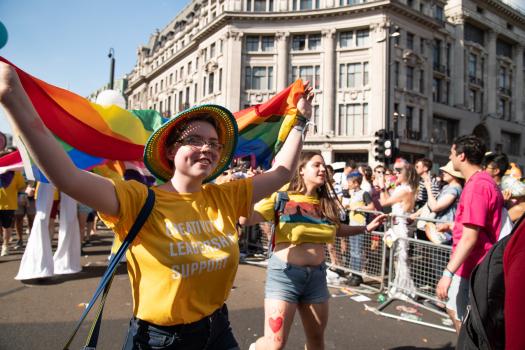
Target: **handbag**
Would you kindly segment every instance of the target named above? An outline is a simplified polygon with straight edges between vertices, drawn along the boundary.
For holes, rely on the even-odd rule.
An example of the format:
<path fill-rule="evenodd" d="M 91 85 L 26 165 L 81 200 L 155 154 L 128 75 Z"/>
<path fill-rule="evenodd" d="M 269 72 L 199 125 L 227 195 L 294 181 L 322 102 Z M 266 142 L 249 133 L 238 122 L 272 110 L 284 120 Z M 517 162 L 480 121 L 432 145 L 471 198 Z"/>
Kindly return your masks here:
<path fill-rule="evenodd" d="M 148 194 L 146 200 L 128 234 L 115 255 L 109 261 L 108 267 L 104 273 L 92 298 L 82 314 L 67 342 L 63 349 L 68 350 L 83 321 L 101 294 L 103 294 L 97 310 L 97 313 L 91 327 L 85 345 L 80 349 L 85 350 L 96 349 L 104 305 L 114 276 L 117 268 L 122 258 L 129 246 L 140 230 L 151 213 L 155 200 L 155 195 L 153 191 L 148 188 Z"/>

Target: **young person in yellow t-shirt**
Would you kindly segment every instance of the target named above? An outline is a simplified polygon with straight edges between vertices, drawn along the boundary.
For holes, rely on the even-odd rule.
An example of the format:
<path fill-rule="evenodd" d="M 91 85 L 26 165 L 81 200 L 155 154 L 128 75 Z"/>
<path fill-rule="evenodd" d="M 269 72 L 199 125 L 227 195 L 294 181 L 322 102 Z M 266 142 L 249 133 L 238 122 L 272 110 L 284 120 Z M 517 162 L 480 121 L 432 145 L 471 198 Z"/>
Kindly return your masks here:
<path fill-rule="evenodd" d="M 297 110 L 305 117 L 297 119 L 271 169 L 257 176 L 217 185 L 208 183 L 224 171 L 230 162 L 237 142 L 237 124 L 232 114 L 223 107 L 212 105 L 195 107 L 182 112 L 156 130 L 150 137 L 145 147 L 144 161 L 151 172 L 166 183 L 152 188 L 156 196 L 154 208 L 126 255 L 133 299 L 133 315 L 124 349 L 239 349 L 238 345 L 232 333 L 225 304 L 233 283 L 239 260 L 238 238 L 235 226 L 240 216 L 250 216 L 253 204 L 277 190 L 289 180 L 294 171 L 301 148 L 305 122 L 311 115 L 313 94 L 311 87 L 306 87 L 305 93 L 298 101 Z M 124 239 L 147 196 L 147 186 L 135 181 L 111 180 L 76 168 L 63 149 L 47 129 L 32 105 L 12 67 L 0 62 L 0 100 L 9 119 L 40 168 L 57 188 L 77 200 L 97 210 L 120 239 Z"/>
<path fill-rule="evenodd" d="M 261 349 L 281 349 L 285 347 L 296 310 L 300 313 L 306 337 L 306 349 L 324 349 L 324 332 L 328 318 L 328 305 L 329 293 L 326 280 L 325 245 L 334 241 L 335 236 L 344 237 L 362 233 L 366 230 L 371 231 L 378 227 L 385 218 L 385 215 L 379 216 L 366 226 L 351 226 L 340 223 L 340 208 L 335 201 L 332 188 L 328 181 L 326 167 L 323 157 L 318 152 L 304 152 L 301 156 L 296 172 L 290 183 L 287 193 L 289 199 L 280 215 L 275 234 L 275 246 L 268 263 L 265 293 L 265 319 L 264 336 L 250 346 L 250 350 Z M 241 219 L 242 224 L 253 224 L 263 221 L 274 221 L 275 203 L 279 194 L 276 193 L 256 204 L 254 212 L 249 219 Z"/>
<path fill-rule="evenodd" d="M 18 209 L 18 191 L 25 187 L 25 181 L 21 172 L 19 171 L 8 171 L 0 175 L 0 225 L 2 229 L 3 242 L 0 255 L 3 256 L 9 255 L 9 250 L 8 246 L 11 235 L 12 228 L 11 227 L 14 220 L 15 211 Z"/>

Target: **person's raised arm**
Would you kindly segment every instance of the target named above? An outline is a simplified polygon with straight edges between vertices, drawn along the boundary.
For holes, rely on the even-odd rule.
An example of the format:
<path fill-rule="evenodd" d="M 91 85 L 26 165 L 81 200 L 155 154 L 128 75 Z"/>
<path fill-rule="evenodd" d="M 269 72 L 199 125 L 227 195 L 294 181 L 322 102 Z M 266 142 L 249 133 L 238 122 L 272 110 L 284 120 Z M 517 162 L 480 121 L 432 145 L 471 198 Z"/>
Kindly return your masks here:
<path fill-rule="evenodd" d="M 258 175 L 253 178 L 253 189 L 252 204 L 254 204 L 278 190 L 289 181 L 295 170 L 302 149 L 303 133 L 305 125 L 304 124 L 297 124 L 293 127 L 280 150 L 276 156 L 274 163 L 271 169 L 262 174 Z M 297 107 L 300 114 L 308 121 L 312 113 L 312 101 L 314 97 L 311 86 L 305 87 L 305 93 L 298 102 Z"/>
<path fill-rule="evenodd" d="M 402 202 L 404 198 L 407 194 L 409 192 L 405 191 L 401 192 L 391 196 L 388 191 L 389 190 L 383 189 L 380 194 L 380 199 L 379 201 L 382 207 L 389 207 L 396 203 L 401 202 Z"/>
<path fill-rule="evenodd" d="M 113 183 L 107 179 L 91 173 L 78 169 L 69 158 L 64 150 L 46 127 L 30 101 L 22 86 L 16 71 L 8 64 L 0 62 L 0 102 L 3 107 L 15 134 L 18 134 L 38 166 L 52 183 L 63 192 L 94 209 L 110 215 L 118 215 L 119 205 Z"/>

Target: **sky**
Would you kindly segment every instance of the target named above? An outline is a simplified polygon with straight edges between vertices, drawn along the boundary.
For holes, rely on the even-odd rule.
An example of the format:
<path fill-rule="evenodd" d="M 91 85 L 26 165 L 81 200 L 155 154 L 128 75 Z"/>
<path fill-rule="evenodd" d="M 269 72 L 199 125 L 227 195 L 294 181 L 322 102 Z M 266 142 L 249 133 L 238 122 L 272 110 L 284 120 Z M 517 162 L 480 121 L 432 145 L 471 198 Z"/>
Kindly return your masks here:
<path fill-rule="evenodd" d="M 86 96 L 109 82 L 110 61 L 108 57 L 109 49 L 113 48 L 115 52 L 115 80 L 131 71 L 136 62 L 138 47 L 147 43 L 151 34 L 164 28 L 190 1 L 185 0 L 26 0 L 0 0 L 0 20 L 8 30 L 8 40 L 5 46 L 0 49 L 0 55 L 30 74 L 49 83 L 72 91 L 82 96 Z M 11 133 L 9 126 L 0 107 L 0 131 Z"/>
<path fill-rule="evenodd" d="M 85 97 L 108 82 L 110 61 L 107 56 L 110 48 L 114 48 L 116 61 L 115 72 L 115 80 L 131 71 L 136 61 L 136 48 L 148 42 L 150 36 L 155 30 L 164 28 L 190 1 L 185 0 L 0 0 L 0 21 L 6 26 L 8 33 L 8 42 L 0 51 L 1 55 L 28 73 L 49 83 L 72 91 Z M 12 132 L 0 107 L 0 132 Z M 518 6 L 525 10 L 525 0 L 504 0 Z"/>

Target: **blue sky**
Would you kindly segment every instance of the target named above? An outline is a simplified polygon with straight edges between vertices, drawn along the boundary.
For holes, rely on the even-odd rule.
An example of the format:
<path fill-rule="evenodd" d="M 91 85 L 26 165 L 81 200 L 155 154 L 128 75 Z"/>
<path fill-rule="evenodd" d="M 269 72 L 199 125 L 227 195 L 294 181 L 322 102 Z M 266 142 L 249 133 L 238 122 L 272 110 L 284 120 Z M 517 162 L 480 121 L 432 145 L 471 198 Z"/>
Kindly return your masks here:
<path fill-rule="evenodd" d="M 151 34 L 167 25 L 189 1 L 185 0 L 82 0 L 0 0 L 0 20 L 8 30 L 8 42 L 0 51 L 1 55 L 30 74 L 54 85 L 68 89 L 82 96 L 86 96 L 108 82 L 110 61 L 107 56 L 110 48 L 114 48 L 116 61 L 115 78 L 120 77 L 132 69 L 136 61 L 136 50 L 138 46 L 146 44 Z M 9 126 L 0 107 L 0 131 L 11 133 Z"/>

